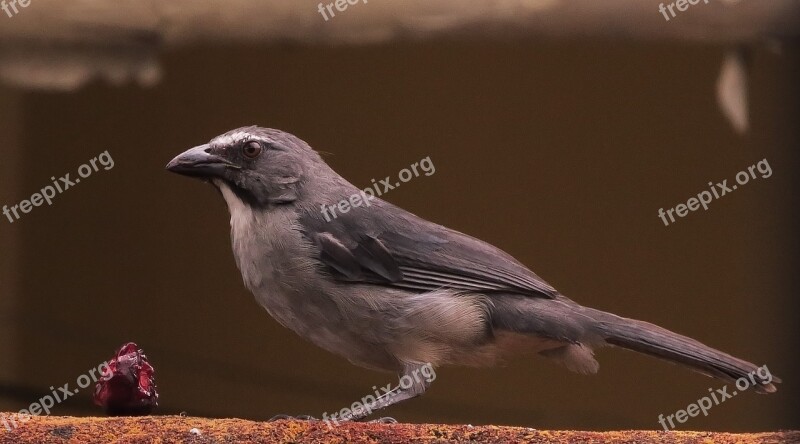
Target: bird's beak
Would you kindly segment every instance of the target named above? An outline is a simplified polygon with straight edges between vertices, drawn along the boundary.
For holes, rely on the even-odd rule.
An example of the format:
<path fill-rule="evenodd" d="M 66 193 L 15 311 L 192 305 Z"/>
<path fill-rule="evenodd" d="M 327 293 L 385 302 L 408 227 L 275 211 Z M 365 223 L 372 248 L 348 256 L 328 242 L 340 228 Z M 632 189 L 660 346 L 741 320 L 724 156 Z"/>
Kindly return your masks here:
<path fill-rule="evenodd" d="M 192 177 L 207 178 L 216 177 L 220 177 L 226 169 L 231 168 L 238 169 L 238 166 L 223 158 L 214 154 L 208 153 L 209 145 L 202 145 L 190 149 L 179 155 L 167 164 L 166 169 L 171 172 Z"/>

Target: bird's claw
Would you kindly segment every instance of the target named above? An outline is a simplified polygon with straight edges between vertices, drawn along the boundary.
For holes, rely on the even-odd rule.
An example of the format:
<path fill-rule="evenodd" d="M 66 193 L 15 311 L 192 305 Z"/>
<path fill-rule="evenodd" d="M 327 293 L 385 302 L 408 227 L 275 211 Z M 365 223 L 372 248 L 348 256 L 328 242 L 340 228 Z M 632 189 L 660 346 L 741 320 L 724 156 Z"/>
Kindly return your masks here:
<path fill-rule="evenodd" d="M 270 418 L 267 422 L 271 422 L 279 420 L 297 420 L 314 421 L 318 419 L 309 415 L 300 415 L 294 416 L 283 414 L 279 414 Z"/>
<path fill-rule="evenodd" d="M 395 424 L 399 422 L 395 419 L 391 417 L 382 417 L 377 419 L 369 421 L 370 423 L 391 424 Z"/>

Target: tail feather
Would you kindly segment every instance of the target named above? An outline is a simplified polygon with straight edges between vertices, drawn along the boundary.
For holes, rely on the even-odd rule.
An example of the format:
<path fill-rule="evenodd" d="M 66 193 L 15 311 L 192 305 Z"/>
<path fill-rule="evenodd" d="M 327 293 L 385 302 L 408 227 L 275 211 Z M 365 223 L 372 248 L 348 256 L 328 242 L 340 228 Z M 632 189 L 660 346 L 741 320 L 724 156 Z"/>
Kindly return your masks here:
<path fill-rule="evenodd" d="M 594 331 L 608 344 L 639 352 L 683 365 L 703 374 L 725 380 L 733 381 L 744 377 L 748 382 L 755 381 L 755 390 L 760 393 L 771 393 L 777 390 L 774 384 L 782 381 L 758 366 L 702 344 L 698 341 L 646 322 L 624 318 L 597 310 L 585 308 L 586 314 L 595 320 Z"/>
<path fill-rule="evenodd" d="M 766 366 L 761 367 L 707 346 L 695 340 L 650 323 L 621 317 L 613 314 L 582 306 L 559 294 L 555 299 L 532 298 L 509 296 L 493 299 L 492 319 L 496 328 L 561 342 L 562 346 L 538 352 L 539 354 L 562 363 L 572 370 L 582 373 L 595 373 L 598 367 L 592 355 L 592 348 L 605 345 L 617 346 L 686 366 L 705 375 L 729 381 L 735 381 L 743 378 L 759 393 L 771 393 L 777 390 L 774 384 L 782 381 L 770 373 Z"/>

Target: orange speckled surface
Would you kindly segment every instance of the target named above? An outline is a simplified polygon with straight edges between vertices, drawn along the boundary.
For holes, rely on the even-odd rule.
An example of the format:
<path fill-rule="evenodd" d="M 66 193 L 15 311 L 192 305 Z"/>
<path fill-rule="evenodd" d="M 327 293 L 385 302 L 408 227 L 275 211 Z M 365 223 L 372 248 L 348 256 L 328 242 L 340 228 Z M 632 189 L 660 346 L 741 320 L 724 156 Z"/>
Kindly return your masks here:
<path fill-rule="evenodd" d="M 800 443 L 800 431 L 747 434 L 697 432 L 624 431 L 604 432 L 548 431 L 514 427 L 422 424 L 347 423 L 330 429 L 324 422 L 283 420 L 272 422 L 258 422 L 236 419 L 213 419 L 173 416 L 150 416 L 146 417 L 87 418 L 67 417 L 35 417 L 11 431 L 0 426 L 0 444 L 15 443 L 193 443 L 271 443 L 275 442 L 308 443 L 438 443 L 443 442 L 498 443 L 528 442 L 533 443 L 686 443 L 708 444 L 717 443 Z"/>

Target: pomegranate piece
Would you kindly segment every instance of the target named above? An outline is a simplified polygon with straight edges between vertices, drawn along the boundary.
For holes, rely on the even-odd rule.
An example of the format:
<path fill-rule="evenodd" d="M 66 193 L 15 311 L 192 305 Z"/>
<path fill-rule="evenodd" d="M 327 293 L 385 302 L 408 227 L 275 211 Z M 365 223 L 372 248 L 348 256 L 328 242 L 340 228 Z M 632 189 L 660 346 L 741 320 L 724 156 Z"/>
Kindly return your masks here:
<path fill-rule="evenodd" d="M 158 404 L 158 397 L 153 368 L 143 351 L 135 343 L 131 342 L 122 346 L 107 364 L 106 368 L 100 380 L 95 384 L 94 403 L 103 407 L 107 414 L 114 416 L 137 416 L 150 414 Z"/>

